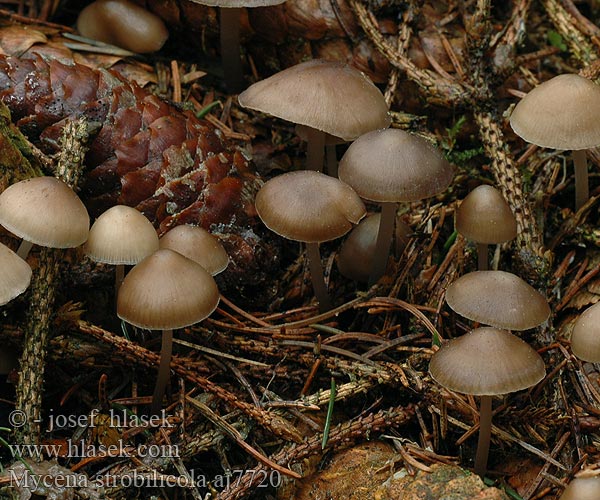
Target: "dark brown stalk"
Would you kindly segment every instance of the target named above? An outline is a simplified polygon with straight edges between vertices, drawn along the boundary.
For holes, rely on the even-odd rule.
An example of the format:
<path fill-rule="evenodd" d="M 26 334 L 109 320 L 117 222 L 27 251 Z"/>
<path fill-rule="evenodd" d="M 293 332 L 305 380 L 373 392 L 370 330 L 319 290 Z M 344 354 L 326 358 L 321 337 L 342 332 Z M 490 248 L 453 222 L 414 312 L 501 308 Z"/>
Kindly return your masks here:
<path fill-rule="evenodd" d="M 480 409 L 480 426 L 478 443 L 475 461 L 475 473 L 483 478 L 486 472 L 490 445 L 492 418 L 492 396 L 481 396 Z"/>
<path fill-rule="evenodd" d="M 244 84 L 242 66 L 240 52 L 240 22 L 241 8 L 220 8 L 220 14 L 221 18 L 220 23 L 221 55 L 227 90 L 233 93 L 237 93 L 244 89 Z"/>
<path fill-rule="evenodd" d="M 157 379 L 153 395 L 151 409 L 151 414 L 154 415 L 158 414 L 162 405 L 162 401 L 170 376 L 170 365 L 172 354 L 172 348 L 173 330 L 169 329 L 162 331 L 162 345 L 161 349 L 159 367 Z"/>

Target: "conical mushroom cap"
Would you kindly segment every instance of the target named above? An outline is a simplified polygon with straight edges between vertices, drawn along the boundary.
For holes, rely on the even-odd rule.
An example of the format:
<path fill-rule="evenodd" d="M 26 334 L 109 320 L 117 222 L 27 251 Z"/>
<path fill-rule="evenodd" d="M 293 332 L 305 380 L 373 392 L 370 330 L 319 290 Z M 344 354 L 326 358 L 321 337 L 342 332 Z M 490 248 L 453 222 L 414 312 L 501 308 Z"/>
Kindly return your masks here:
<path fill-rule="evenodd" d="M 337 179 L 318 172 L 310 171 L 296 171 L 284 174 L 267 181 L 256 195 L 255 205 L 258 215 L 268 228 L 279 235 L 292 240 L 304 242 L 322 242 L 335 239 L 345 234 L 364 217 L 366 211 L 363 203 L 351 187 Z"/>
<path fill-rule="evenodd" d="M 210 274 L 198 264 L 176 252 L 168 249 L 161 249 L 143 260 L 128 273 L 119 289 L 117 303 L 117 313 L 120 318 L 137 327 L 149 329 L 161 330 L 182 328 L 200 322 L 211 314 L 217 307 L 219 300 L 219 293 L 216 283 Z"/>
<path fill-rule="evenodd" d="M 477 322 L 496 327 L 511 330 L 524 330 L 536 327 L 546 321 L 550 314 L 550 308 L 546 299 L 532 287 L 523 280 L 514 274 L 502 271 L 476 271 L 464 275 L 452 283 L 446 291 L 446 300 L 449 306 L 460 315 Z"/>
<path fill-rule="evenodd" d="M 375 251 L 376 241 L 380 224 L 381 214 L 377 213 L 362 219 L 358 225 L 351 230 L 346 239 L 340 247 L 338 255 L 338 268 L 341 274 L 353 280 L 361 282 L 367 282 L 371 272 L 373 257 Z M 396 218 L 394 240 L 395 238 L 394 253 L 398 256 L 409 241 L 412 229 L 398 218 Z"/>
<path fill-rule="evenodd" d="M 293 66 L 254 84 L 237 97 L 241 106 L 256 110 L 294 123 L 308 126 L 348 141 L 353 140 L 367 131 L 389 127 L 390 121 L 387 106 L 382 94 L 372 81 L 361 72 L 343 63 L 315 59 Z"/>
<path fill-rule="evenodd" d="M 31 279 L 32 271 L 28 263 L 21 258 L 7 246 L 0 244 L 0 305 L 4 305 L 24 292 L 29 286 Z"/>
<path fill-rule="evenodd" d="M 487 185 L 480 185 L 468 194 L 462 202 L 456 212 L 456 230 L 468 239 L 477 243 L 490 244 L 498 244 L 514 239 L 517 234 L 517 227 L 516 220 L 510 208 L 500 192 L 496 189 Z"/>
<path fill-rule="evenodd" d="M 118 205 L 109 209 L 97 218 L 90 230 L 89 236 L 84 248 L 86 254 L 94 261 L 117 265 L 134 265 L 153 253 L 159 248 L 159 240 L 155 229 L 148 219 L 136 209 L 128 206 Z"/>
<path fill-rule="evenodd" d="M 339 179 L 352 186 L 362 199 L 380 202 L 412 202 L 431 197 L 445 190 L 453 179 L 453 168 L 435 148 L 422 138 L 398 129 L 385 129 L 366 133 L 352 143 L 340 161 L 338 168 Z"/>
<path fill-rule="evenodd" d="M 596 303 L 584 311 L 575 322 L 572 333 L 571 342 L 571 347 L 573 354 L 582 360 L 595 363 L 600 361 L 600 303 Z"/>
<path fill-rule="evenodd" d="M 204 229 L 196 226 L 186 225 L 180 225 L 171 229 L 161 237 L 159 243 L 161 248 L 168 248 L 175 251 L 196 262 L 209 272 L 213 276 L 223 271 L 227 266 L 229 262 L 229 257 L 223 246 L 216 237 Z"/>
<path fill-rule="evenodd" d="M 515 133 L 528 142 L 543 147 L 564 150 L 580 150 L 587 149 L 600 145 L 600 90 L 600 86 L 588 79 L 575 74 L 562 74 L 542 83 L 529 92 L 515 107 L 510 118 L 510 123 Z"/>
<path fill-rule="evenodd" d="M 87 210 L 80 199 L 69 186 L 59 179 L 52 177 L 37 177 L 15 183 L 0 194 L 0 224 L 17 236 L 38 245 L 54 248 L 69 248 L 78 246 L 86 241 L 89 231 L 89 218 Z"/>
<path fill-rule="evenodd" d="M 451 340 L 445 344 L 432 356 L 429 371 L 433 379 L 445 388 L 464 394 L 493 396 L 514 392 L 531 387 L 543 379 L 545 375 L 545 365 L 540 355 L 524 341 L 507 331 L 489 327 L 475 329 L 460 337 Z"/>

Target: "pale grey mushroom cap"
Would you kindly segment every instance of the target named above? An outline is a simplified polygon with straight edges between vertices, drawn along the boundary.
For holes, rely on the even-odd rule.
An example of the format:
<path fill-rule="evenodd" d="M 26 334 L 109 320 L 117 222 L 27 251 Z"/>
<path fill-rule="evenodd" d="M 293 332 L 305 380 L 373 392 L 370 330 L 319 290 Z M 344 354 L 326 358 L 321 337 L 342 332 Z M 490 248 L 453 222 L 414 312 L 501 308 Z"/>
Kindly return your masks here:
<path fill-rule="evenodd" d="M 0 195 L 0 225 L 20 238 L 38 245 L 54 248 L 66 248 L 77 247 L 86 241 L 89 231 L 89 218 L 87 210 L 82 202 L 72 189 L 62 181 L 53 177 L 36 177 L 15 183 L 4 190 Z"/>
<path fill-rule="evenodd" d="M 490 396 L 506 394 L 528 388 L 540 382 L 545 377 L 545 365 L 540 355 L 524 341 L 507 331 L 489 327 L 475 329 L 460 337 L 448 341 L 432 356 L 429 371 L 433 379 L 442 386 L 456 392 L 479 396 Z"/>
<path fill-rule="evenodd" d="M 434 196 L 445 190 L 453 179 L 453 168 L 434 147 L 424 139 L 398 129 L 386 129 L 368 132 L 352 143 L 340 161 L 338 169 L 339 178 L 354 188 L 363 199 L 379 202 L 413 202 Z"/>
<path fill-rule="evenodd" d="M 470 240 L 478 243 L 489 244 L 498 244 L 514 239 L 517 234 L 517 227 L 516 220 L 510 208 L 500 192 L 492 186 L 480 185 L 467 195 L 456 211 L 456 230 Z"/>
<path fill-rule="evenodd" d="M 600 476 L 594 475 L 586 476 L 582 474 L 582 476 L 575 477 L 564 490 L 559 500 L 598 500 L 600 497 Z"/>
<path fill-rule="evenodd" d="M 584 311 L 577 319 L 573 327 L 571 342 L 571 347 L 573 354 L 582 360 L 590 362 L 600 362 L 600 303 L 596 303 Z"/>
<path fill-rule="evenodd" d="M 536 327 L 547 320 L 551 312 L 547 300 L 537 291 L 523 280 L 514 274 L 502 271 L 475 271 L 462 276 L 452 283 L 446 291 L 446 300 L 449 306 L 457 313 L 471 320 L 495 327 L 511 330 L 525 330 Z"/>
<path fill-rule="evenodd" d="M 368 131 L 388 127 L 391 122 L 387 106 L 382 94 L 369 78 L 359 71 L 343 63 L 316 59 L 295 65 L 252 85 L 237 97 L 241 106 L 259 111 L 294 123 L 308 126 L 348 141 L 353 140 Z"/>
<path fill-rule="evenodd" d="M 85 252 L 93 261 L 116 265 L 135 265 L 159 249 L 159 238 L 152 224 L 144 215 L 134 208 L 122 205 L 118 205 L 109 209 L 99 216 L 91 227 L 88 239 L 84 247 Z"/>
<path fill-rule="evenodd" d="M 268 228 L 279 235 L 292 240 L 308 243 L 314 243 L 332 240 L 345 234 L 365 216 L 366 210 L 360 198 L 351 187 L 337 179 L 315 171 L 296 171 L 280 175 L 266 182 L 257 194 L 255 204 L 258 215 Z"/>
<path fill-rule="evenodd" d="M 27 262 L 21 258 L 7 246 L 0 244 L 0 306 L 9 302 L 25 291 L 28 287 L 30 283 L 32 274 L 31 268 Z"/>
<path fill-rule="evenodd" d="M 515 107 L 510 118 L 510 123 L 515 133 L 528 142 L 543 147 L 564 150 L 584 150 L 600 145 L 600 90 L 600 86 L 588 79 L 576 74 L 562 74 L 542 83 L 529 92 Z"/>

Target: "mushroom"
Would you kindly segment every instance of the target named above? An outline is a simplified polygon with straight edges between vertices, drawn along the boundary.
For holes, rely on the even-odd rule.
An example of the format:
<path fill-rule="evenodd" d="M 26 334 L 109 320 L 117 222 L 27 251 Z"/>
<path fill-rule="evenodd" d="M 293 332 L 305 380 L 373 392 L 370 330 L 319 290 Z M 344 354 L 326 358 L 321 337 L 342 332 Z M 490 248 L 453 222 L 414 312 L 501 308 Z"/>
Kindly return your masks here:
<path fill-rule="evenodd" d="M 453 282 L 446 290 L 446 302 L 457 313 L 471 320 L 498 328 L 521 331 L 534 328 L 547 320 L 551 312 L 547 300 L 537 291 L 523 280 L 514 274 L 502 271 L 476 271 L 464 275 Z"/>
<path fill-rule="evenodd" d="M 175 251 L 196 262 L 209 272 L 213 277 L 225 270 L 229 263 L 229 257 L 223 246 L 217 238 L 201 227 L 188 225 L 180 225 L 171 229 L 160 238 L 159 242 L 160 248 L 168 248 Z"/>
<path fill-rule="evenodd" d="M 169 33 L 161 18 L 138 5 L 127 0 L 96 0 L 83 9 L 80 13 L 77 20 L 77 29 L 82 36 L 120 47 L 138 53 L 145 53 L 154 52 L 160 49 L 168 39 Z"/>
<path fill-rule="evenodd" d="M 488 270 L 488 245 L 504 243 L 515 238 L 517 234 L 517 227 L 516 220 L 510 208 L 499 191 L 492 186 L 480 185 L 467 195 L 456 211 L 456 230 L 468 239 L 476 243 L 478 256 L 478 270 Z"/>
<path fill-rule="evenodd" d="M 19 238 L 23 239 L 17 253 L 22 259 L 26 258 L 33 244 L 53 248 L 70 248 L 78 246 L 86 241 L 89 231 L 89 218 L 86 208 L 72 189 L 65 182 L 53 177 L 37 177 L 18 182 L 5 189 L 0 195 L 0 224 Z"/>
<path fill-rule="evenodd" d="M 337 159 L 336 146 L 347 142 L 343 139 L 327 133 L 326 132 L 324 140 L 325 156 L 327 171 L 328 175 L 334 177 L 338 176 L 337 172 L 338 164 Z M 312 128 L 305 125 L 298 124 L 295 128 L 296 135 L 302 140 L 308 143 L 312 133 Z"/>
<path fill-rule="evenodd" d="M 0 306 L 9 302 L 24 292 L 28 287 L 31 281 L 32 271 L 28 263 L 21 258 L 7 246 L 0 244 Z"/>
<path fill-rule="evenodd" d="M 297 171 L 284 174 L 267 181 L 256 195 L 255 206 L 259 217 L 270 230 L 285 238 L 306 243 L 309 266 L 314 292 L 322 312 L 331 309 L 331 302 L 324 279 L 319 250 L 319 243 L 335 239 L 345 234 L 364 217 L 366 211 L 363 203 L 351 187 L 337 179 L 315 171 Z"/>
<path fill-rule="evenodd" d="M 373 257 L 380 223 L 381 214 L 377 213 L 364 218 L 358 225 L 351 230 L 346 239 L 341 246 L 338 255 L 338 268 L 341 274 L 353 280 L 366 283 L 368 281 L 372 266 Z M 397 218 L 395 228 L 395 241 L 394 254 L 399 255 L 407 244 L 413 232 L 411 228 Z"/>
<path fill-rule="evenodd" d="M 559 500 L 596 500 L 600 498 L 600 476 L 597 470 L 586 470 L 579 472 L 564 490 Z"/>
<path fill-rule="evenodd" d="M 134 208 L 122 205 L 116 205 L 106 211 L 97 218 L 90 230 L 88 239 L 84 247 L 85 254 L 94 261 L 116 266 L 115 281 L 115 297 L 124 278 L 124 266 L 136 264 L 159 249 L 159 238 L 153 226 L 145 216 Z"/>
<path fill-rule="evenodd" d="M 600 145 L 600 87 L 590 80 L 576 74 L 564 74 L 555 77 L 539 85 L 529 92 L 515 107 L 510 118 L 510 123 L 515 133 L 528 142 L 543 147 L 561 150 L 572 150 L 575 172 L 576 207 L 578 211 L 589 198 L 586 150 Z"/>
<path fill-rule="evenodd" d="M 435 148 L 422 138 L 397 129 L 386 129 L 368 132 L 352 143 L 342 158 L 339 165 L 339 178 L 351 186 L 361 198 L 380 203 L 382 207 L 382 214 L 369 284 L 373 284 L 385 273 L 396 218 L 397 202 L 412 202 L 431 197 L 445 190 L 453 179 L 453 170 L 451 166 Z"/>
<path fill-rule="evenodd" d="M 264 80 L 255 83 L 237 97 L 241 106 L 262 112 L 298 124 L 307 126 L 307 170 L 322 170 L 325 133 L 350 142 L 368 131 L 385 128 L 391 124 L 386 102 L 378 88 L 361 72 L 343 63 L 327 61 L 317 59 L 308 61 L 286 69 Z"/>
<path fill-rule="evenodd" d="M 524 341 L 506 331 L 488 327 L 481 327 L 473 330 L 444 344 L 431 358 L 429 372 L 432 378 L 442 386 L 456 392 L 480 397 L 480 424 L 479 437 L 475 461 L 475 472 L 481 476 L 485 474 L 490 445 L 492 412 L 492 396 L 507 394 L 531 387 L 543 379 L 545 375 L 545 367 L 541 356 Z"/>
<path fill-rule="evenodd" d="M 600 302 L 586 309 L 576 320 L 573 327 L 571 339 L 571 349 L 574 355 L 584 361 L 595 363 L 600 362 Z"/>
<path fill-rule="evenodd" d="M 221 54 L 222 62 L 227 89 L 231 92 L 239 92 L 243 87 L 243 74 L 240 53 L 240 20 L 243 8 L 247 8 L 266 7 L 283 3 L 287 0 L 191 0 L 192 2 L 204 5 L 220 8 L 220 32 Z"/>
<path fill-rule="evenodd" d="M 126 276 L 119 290 L 117 302 L 117 313 L 118 317 L 137 327 L 153 330 L 162 330 L 162 345 L 158 375 L 152 402 L 152 413 L 156 414 L 160 408 L 169 377 L 172 346 L 173 330 L 197 323 L 209 316 L 217 307 L 219 300 L 219 293 L 216 283 L 210 274 L 197 263 L 172 250 L 160 249 L 137 264 Z"/>

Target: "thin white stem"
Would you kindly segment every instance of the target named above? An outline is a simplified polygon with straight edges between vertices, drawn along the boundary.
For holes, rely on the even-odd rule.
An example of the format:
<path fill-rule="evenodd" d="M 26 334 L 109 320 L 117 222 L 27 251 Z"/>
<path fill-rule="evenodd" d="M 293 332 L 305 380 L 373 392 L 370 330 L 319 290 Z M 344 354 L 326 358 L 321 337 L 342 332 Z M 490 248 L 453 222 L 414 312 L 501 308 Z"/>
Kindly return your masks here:
<path fill-rule="evenodd" d="M 315 295 L 319 304 L 319 309 L 321 313 L 331 310 L 332 306 L 331 300 L 325 282 L 318 243 L 306 243 L 306 248 L 308 259 L 311 278 Z"/>
<path fill-rule="evenodd" d="M 375 248 L 371 265 L 371 272 L 369 278 L 369 286 L 375 284 L 384 274 L 387 267 L 394 230 L 397 206 L 396 202 L 383 202 L 379 228 L 377 236 Z"/>
<path fill-rule="evenodd" d="M 151 408 L 151 414 L 154 415 L 158 414 L 162 405 L 162 400 L 166 390 L 170 377 L 170 365 L 172 354 L 172 348 L 173 330 L 168 329 L 162 331 L 162 344 L 158 374 L 153 396 Z"/>
<path fill-rule="evenodd" d="M 588 201 L 589 197 L 588 170 L 587 165 L 586 150 L 574 150 L 572 153 L 574 163 L 575 177 L 576 205 L 576 210 L 578 210 Z"/>

